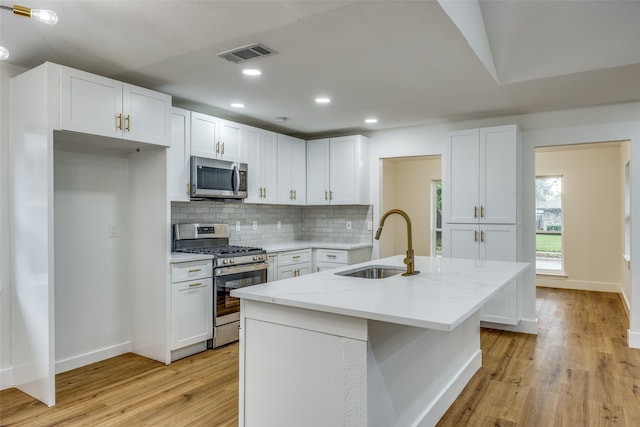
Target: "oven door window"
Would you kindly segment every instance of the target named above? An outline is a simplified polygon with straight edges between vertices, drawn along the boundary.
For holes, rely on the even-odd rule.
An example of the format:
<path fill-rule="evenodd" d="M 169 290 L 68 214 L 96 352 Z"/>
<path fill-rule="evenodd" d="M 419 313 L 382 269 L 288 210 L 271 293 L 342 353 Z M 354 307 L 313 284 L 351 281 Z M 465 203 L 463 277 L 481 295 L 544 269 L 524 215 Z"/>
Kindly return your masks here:
<path fill-rule="evenodd" d="M 221 317 L 230 314 L 240 312 L 240 299 L 231 296 L 230 292 L 234 289 L 255 285 L 266 282 L 266 270 L 261 270 L 237 273 L 226 275 L 217 275 L 215 280 L 216 288 L 216 317 Z"/>

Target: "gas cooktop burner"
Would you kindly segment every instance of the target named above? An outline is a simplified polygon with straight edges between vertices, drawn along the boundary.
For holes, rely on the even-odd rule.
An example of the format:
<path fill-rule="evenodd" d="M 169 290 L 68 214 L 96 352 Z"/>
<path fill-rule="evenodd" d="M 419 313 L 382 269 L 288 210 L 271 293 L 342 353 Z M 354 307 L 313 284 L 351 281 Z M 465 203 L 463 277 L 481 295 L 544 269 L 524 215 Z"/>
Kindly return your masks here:
<path fill-rule="evenodd" d="M 261 248 L 250 247 L 246 246 L 222 246 L 218 247 L 205 247 L 185 248 L 175 250 L 178 252 L 198 254 L 217 255 L 245 254 L 249 254 L 255 252 L 262 252 Z"/>

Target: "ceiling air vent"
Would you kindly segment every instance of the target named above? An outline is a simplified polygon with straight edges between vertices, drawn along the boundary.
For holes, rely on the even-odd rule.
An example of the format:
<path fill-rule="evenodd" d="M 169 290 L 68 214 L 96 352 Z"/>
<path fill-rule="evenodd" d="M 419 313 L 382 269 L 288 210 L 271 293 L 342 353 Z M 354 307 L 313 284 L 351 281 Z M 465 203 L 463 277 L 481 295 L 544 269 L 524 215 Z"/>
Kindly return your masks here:
<path fill-rule="evenodd" d="M 238 63 L 262 57 L 270 55 L 276 52 L 265 46 L 261 44 L 256 43 L 227 51 L 219 53 L 218 56 L 230 62 Z"/>

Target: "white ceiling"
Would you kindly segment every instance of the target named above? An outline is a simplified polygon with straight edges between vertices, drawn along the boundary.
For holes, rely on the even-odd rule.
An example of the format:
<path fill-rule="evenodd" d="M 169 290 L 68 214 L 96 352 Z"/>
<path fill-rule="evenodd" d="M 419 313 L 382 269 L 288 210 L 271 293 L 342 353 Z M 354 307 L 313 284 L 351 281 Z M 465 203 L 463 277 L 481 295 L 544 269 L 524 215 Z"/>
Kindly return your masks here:
<path fill-rule="evenodd" d="M 55 9 L 60 22 L 52 27 L 0 10 L 0 44 L 12 51 L 8 62 L 30 68 L 48 60 L 169 93 L 176 105 L 301 136 L 382 129 L 448 121 L 499 116 L 636 101 L 640 99 L 640 0 L 560 1 L 538 0 L 524 1 L 384 1 L 242 0 L 220 1 L 19 0 L 26 7 Z M 242 66 L 217 58 L 217 53 L 256 42 L 262 43 L 279 53 L 244 64 L 262 69 L 262 77 L 249 78 L 241 74 Z M 331 105 L 316 105 L 312 100 L 320 93 L 332 97 Z M 245 102 L 246 108 L 237 112 L 228 105 L 235 101 Z M 378 124 L 366 125 L 363 120 L 371 115 L 379 118 Z M 289 117 L 284 124 L 274 121 L 279 116 Z"/>

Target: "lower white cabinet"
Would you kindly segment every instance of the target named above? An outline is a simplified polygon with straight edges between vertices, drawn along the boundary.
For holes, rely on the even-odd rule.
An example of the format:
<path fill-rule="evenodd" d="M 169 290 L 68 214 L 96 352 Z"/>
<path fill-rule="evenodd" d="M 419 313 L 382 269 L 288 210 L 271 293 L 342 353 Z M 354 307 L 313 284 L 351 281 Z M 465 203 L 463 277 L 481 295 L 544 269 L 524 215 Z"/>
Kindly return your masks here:
<path fill-rule="evenodd" d="M 172 263 L 171 318 L 171 350 L 175 350 L 203 342 L 213 338 L 213 297 L 212 264 L 210 260 Z"/>
<path fill-rule="evenodd" d="M 280 280 L 288 278 L 295 277 L 311 273 L 312 269 L 312 264 L 311 249 L 304 249 L 302 250 L 289 251 L 283 252 L 279 252 L 277 258 L 277 280 Z"/>
<path fill-rule="evenodd" d="M 277 266 L 278 268 L 277 260 L 278 254 L 276 253 L 268 253 L 267 256 L 267 262 L 268 266 L 267 273 L 267 282 L 278 280 L 277 275 Z"/>
<path fill-rule="evenodd" d="M 517 225 L 481 224 L 444 224 L 443 247 L 444 255 L 448 257 L 484 260 L 517 261 Z M 497 295 L 484 306 L 481 312 L 481 320 L 496 323 L 515 325 L 520 321 L 519 300 L 518 294 L 519 290 L 518 281 L 514 281 L 501 290 Z"/>
<path fill-rule="evenodd" d="M 371 256 L 371 247 L 364 247 L 366 248 L 349 249 L 314 249 L 313 260 L 313 272 L 319 272 L 342 267 L 353 264 L 369 261 Z"/>

